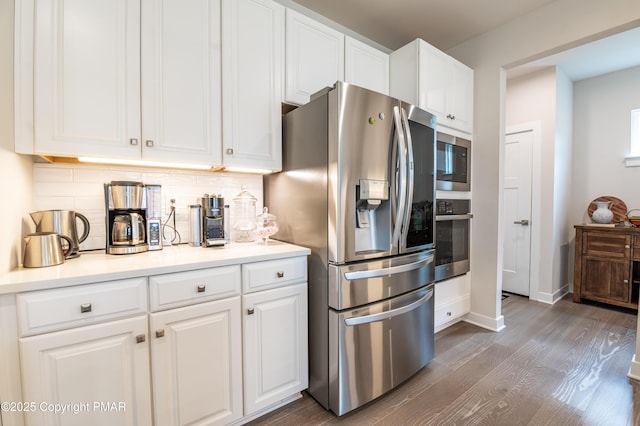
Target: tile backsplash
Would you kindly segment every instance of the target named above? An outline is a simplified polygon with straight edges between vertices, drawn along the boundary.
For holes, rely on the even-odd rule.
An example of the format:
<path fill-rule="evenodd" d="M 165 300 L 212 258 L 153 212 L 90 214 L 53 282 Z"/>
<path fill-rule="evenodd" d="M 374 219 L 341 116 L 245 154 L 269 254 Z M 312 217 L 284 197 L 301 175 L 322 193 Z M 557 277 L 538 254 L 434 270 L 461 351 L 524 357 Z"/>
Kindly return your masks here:
<path fill-rule="evenodd" d="M 89 236 L 80 246 L 80 250 L 104 249 L 106 240 L 105 227 L 105 214 L 104 183 L 112 181 L 138 181 L 148 184 L 159 184 L 162 188 L 162 201 L 163 223 L 168 219 L 170 211 L 170 200 L 175 198 L 176 214 L 176 228 L 182 243 L 187 242 L 189 226 L 188 219 L 188 206 L 197 203 L 204 194 L 221 194 L 233 213 L 233 200 L 244 185 L 257 199 L 256 214 L 262 211 L 263 200 L 262 175 L 215 172 L 205 172 L 177 170 L 70 164 L 34 164 L 34 202 L 35 210 L 74 210 L 86 216 L 91 226 Z M 165 238 L 178 242 L 178 236 L 167 226 L 164 231 Z"/>

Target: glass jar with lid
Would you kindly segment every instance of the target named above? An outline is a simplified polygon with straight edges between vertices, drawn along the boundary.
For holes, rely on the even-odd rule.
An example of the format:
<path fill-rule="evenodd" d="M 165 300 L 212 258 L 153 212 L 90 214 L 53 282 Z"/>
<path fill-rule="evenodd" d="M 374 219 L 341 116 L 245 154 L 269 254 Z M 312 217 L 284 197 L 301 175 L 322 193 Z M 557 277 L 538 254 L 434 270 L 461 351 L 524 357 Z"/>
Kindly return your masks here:
<path fill-rule="evenodd" d="M 233 200 L 233 211 L 232 215 L 233 219 L 233 229 L 235 233 L 234 241 L 238 242 L 252 242 L 255 238 L 253 231 L 256 226 L 256 197 L 247 191 L 246 187 L 242 185 L 241 191 Z"/>
<path fill-rule="evenodd" d="M 256 235 L 260 236 L 264 244 L 268 244 L 269 237 L 277 233 L 278 231 L 278 224 L 276 218 L 276 216 L 268 212 L 268 207 L 263 207 L 263 213 L 257 216 L 256 221 L 256 227 L 254 231 Z"/>

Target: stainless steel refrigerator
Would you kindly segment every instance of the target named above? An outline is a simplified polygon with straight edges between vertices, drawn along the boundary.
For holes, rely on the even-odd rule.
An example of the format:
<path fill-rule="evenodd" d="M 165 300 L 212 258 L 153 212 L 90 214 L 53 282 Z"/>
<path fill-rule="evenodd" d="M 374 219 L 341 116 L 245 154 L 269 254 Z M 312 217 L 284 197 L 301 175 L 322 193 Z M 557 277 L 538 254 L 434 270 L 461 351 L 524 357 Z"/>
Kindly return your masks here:
<path fill-rule="evenodd" d="M 286 114 L 283 119 L 283 172 L 264 177 L 264 203 L 279 218 L 280 230 L 274 238 L 308 247 L 313 251 L 309 260 L 309 393 L 322 405 L 340 416 L 378 397 L 416 373 L 433 358 L 434 328 L 433 320 L 435 157 L 435 117 L 427 112 L 393 98 L 342 82 L 315 96 L 309 103 Z"/>

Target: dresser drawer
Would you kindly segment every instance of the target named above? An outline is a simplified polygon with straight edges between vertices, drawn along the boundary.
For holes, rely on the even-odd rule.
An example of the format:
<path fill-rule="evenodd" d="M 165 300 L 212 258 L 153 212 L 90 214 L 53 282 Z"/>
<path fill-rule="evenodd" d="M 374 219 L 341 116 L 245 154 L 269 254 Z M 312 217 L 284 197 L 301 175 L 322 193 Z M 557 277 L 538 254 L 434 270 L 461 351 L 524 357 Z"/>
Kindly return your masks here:
<path fill-rule="evenodd" d="M 228 266 L 152 276 L 150 278 L 150 311 L 157 311 L 235 296 L 240 294 L 241 282 L 241 265 Z"/>
<path fill-rule="evenodd" d="M 627 234 L 617 234 L 593 231 L 583 233 L 583 255 L 613 258 L 631 258 L 631 236 Z"/>
<path fill-rule="evenodd" d="M 307 281 L 307 257 L 303 256 L 252 263 L 242 265 L 242 277 L 243 293 L 248 293 Z"/>
<path fill-rule="evenodd" d="M 136 278 L 32 292 L 16 295 L 20 335 L 25 336 L 64 329 L 72 328 L 140 314 L 146 314 L 147 306 L 146 277 Z"/>

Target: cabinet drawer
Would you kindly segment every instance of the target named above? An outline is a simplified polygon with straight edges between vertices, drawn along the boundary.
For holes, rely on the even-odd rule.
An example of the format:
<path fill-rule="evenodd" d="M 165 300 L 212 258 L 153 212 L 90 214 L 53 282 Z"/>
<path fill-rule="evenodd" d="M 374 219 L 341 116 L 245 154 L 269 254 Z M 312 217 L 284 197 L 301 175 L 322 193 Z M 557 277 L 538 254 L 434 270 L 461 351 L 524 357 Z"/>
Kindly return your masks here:
<path fill-rule="evenodd" d="M 240 294 L 241 270 L 240 265 L 232 265 L 223 267 L 203 269 L 199 270 L 152 276 L 150 278 L 150 311 L 156 311 L 219 299 L 234 296 Z"/>
<path fill-rule="evenodd" d="M 631 236 L 623 234 L 614 234 L 602 232 L 585 232 L 583 236 L 583 255 L 592 256 L 596 256 L 612 258 L 629 258 L 631 254 Z"/>
<path fill-rule="evenodd" d="M 87 325 L 129 316 L 147 313 L 146 277 L 114 281 L 18 294 L 17 299 L 18 316 L 20 335 L 24 336 Z"/>
<path fill-rule="evenodd" d="M 304 255 L 303 257 L 297 257 L 251 263 L 242 265 L 242 271 L 243 293 L 250 293 L 258 290 L 262 290 L 307 281 L 307 259 Z"/>
<path fill-rule="evenodd" d="M 436 306 L 434 316 L 434 325 L 437 331 L 443 328 L 442 326 L 457 319 L 470 312 L 470 299 L 469 294 L 465 294 L 438 305 Z M 434 303 L 438 303 L 437 298 Z"/>

